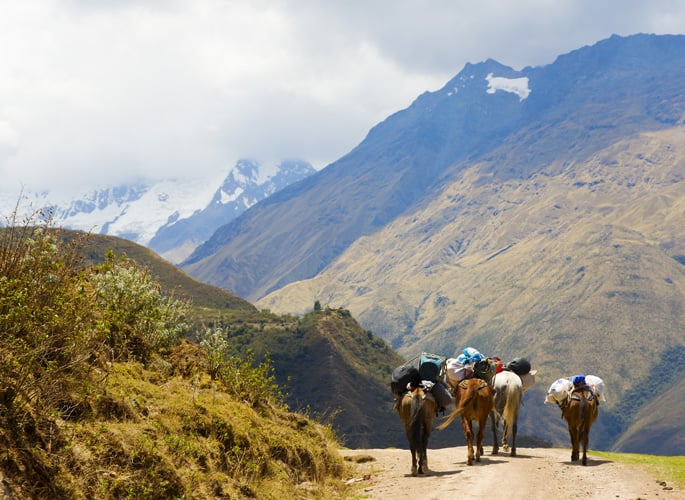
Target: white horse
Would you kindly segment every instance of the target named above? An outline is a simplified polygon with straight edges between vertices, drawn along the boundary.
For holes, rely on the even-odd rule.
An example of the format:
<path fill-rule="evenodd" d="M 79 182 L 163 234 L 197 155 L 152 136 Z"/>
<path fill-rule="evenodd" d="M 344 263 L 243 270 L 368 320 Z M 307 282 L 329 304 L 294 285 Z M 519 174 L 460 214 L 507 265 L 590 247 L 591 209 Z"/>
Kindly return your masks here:
<path fill-rule="evenodd" d="M 492 455 L 498 454 L 499 450 L 497 431 L 500 420 L 503 420 L 502 447 L 506 452 L 510 447 L 511 451 L 511 456 L 516 456 L 516 441 L 518 413 L 523 393 L 523 386 L 521 378 L 515 372 L 504 370 L 495 375 L 493 379 L 493 385 L 495 392 L 493 410 L 491 414 L 491 418 L 494 440 Z M 509 445 L 509 440 L 511 440 L 511 447 Z"/>

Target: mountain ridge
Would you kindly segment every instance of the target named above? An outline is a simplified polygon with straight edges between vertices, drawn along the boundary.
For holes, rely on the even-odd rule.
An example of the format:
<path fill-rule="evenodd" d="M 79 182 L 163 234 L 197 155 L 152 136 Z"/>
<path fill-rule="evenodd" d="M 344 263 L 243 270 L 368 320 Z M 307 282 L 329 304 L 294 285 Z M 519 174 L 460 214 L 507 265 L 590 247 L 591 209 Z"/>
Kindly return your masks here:
<path fill-rule="evenodd" d="M 608 116 L 601 110 L 608 105 L 598 95 L 586 104 L 581 116 L 575 106 L 590 93 L 603 89 L 607 82 L 590 80 L 577 90 L 574 100 L 564 99 L 575 80 L 569 75 L 558 76 L 554 65 L 537 68 L 525 68 L 519 73 L 507 67 L 509 77 L 530 76 L 531 95 L 522 102 L 516 95 L 506 92 L 487 93 L 487 74 L 503 65 L 491 61 L 467 66 L 441 90 L 422 94 L 407 108 L 392 115 L 371 129 L 366 138 L 349 153 L 316 174 L 307 184 L 307 190 L 287 191 L 238 220 L 216 234 L 180 265 L 193 274 L 234 291 L 240 295 L 254 301 L 292 281 L 309 278 L 319 272 L 355 240 L 385 225 L 441 183 L 449 173 L 480 157 L 491 164 L 490 171 L 497 175 L 525 177 L 543 166 L 557 169 L 565 160 L 562 155 L 554 165 L 551 153 L 543 152 L 532 158 L 528 149 L 536 138 L 536 130 L 563 122 L 565 126 L 547 138 L 549 151 L 561 151 L 563 146 L 569 146 L 569 155 L 588 156 L 605 141 L 640 130 L 629 110 L 617 112 L 628 117 L 613 124 L 603 125 Z M 651 95 L 661 91 L 661 102 L 677 103 L 676 110 L 659 114 L 659 109 L 673 109 L 665 104 L 646 109 L 651 128 L 657 129 L 677 123 L 677 109 L 683 109 L 678 88 L 662 82 L 676 82 L 684 75 L 676 63 L 666 69 L 660 81 L 660 88 L 642 87 Z M 557 58 L 564 71 L 581 66 L 577 59 L 586 53 L 597 54 L 598 64 L 607 58 L 622 69 L 619 47 L 624 43 L 634 46 L 652 45 L 654 36 L 637 35 L 627 38 L 615 37 Z M 318 223 L 277 231 L 282 251 L 273 255 L 267 242 L 248 244 L 250 227 L 288 227 L 288 221 L 299 218 L 304 211 L 300 202 L 316 213 Z M 244 258 L 246 262 L 269 261 L 259 273 L 247 275 L 233 273 L 225 278 L 213 272 L 211 267 L 222 266 L 236 271 Z M 497 146 L 517 148 L 520 153 L 513 164 L 498 162 Z M 446 95 L 461 79 L 469 84 L 452 96 Z M 543 112 L 549 113 L 541 123 L 532 123 L 532 117 Z M 684 36 L 667 38 L 682 48 Z M 626 79 L 621 72 L 614 78 L 616 86 Z M 269 204 L 279 203 L 278 210 L 268 214 Z M 637 92 L 628 85 L 621 87 L 623 93 Z M 549 80 L 544 91 L 536 84 Z M 595 67 L 589 74 L 601 74 L 601 69 Z M 527 125 L 516 132 L 523 119 Z M 640 113 L 646 105 L 638 102 Z M 592 141 L 583 140 L 590 133 Z M 298 265 L 292 266 L 291 256 Z"/>

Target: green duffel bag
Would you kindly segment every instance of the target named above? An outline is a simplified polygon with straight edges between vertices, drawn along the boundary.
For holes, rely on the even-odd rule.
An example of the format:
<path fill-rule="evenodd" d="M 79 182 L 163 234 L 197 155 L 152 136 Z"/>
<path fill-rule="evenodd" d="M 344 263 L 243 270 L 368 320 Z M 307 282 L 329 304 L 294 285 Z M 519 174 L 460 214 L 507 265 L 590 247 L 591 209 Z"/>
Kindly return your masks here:
<path fill-rule="evenodd" d="M 421 380 L 427 380 L 433 382 L 443 379 L 444 371 L 445 358 L 434 354 L 423 352 L 420 357 L 418 368 Z"/>

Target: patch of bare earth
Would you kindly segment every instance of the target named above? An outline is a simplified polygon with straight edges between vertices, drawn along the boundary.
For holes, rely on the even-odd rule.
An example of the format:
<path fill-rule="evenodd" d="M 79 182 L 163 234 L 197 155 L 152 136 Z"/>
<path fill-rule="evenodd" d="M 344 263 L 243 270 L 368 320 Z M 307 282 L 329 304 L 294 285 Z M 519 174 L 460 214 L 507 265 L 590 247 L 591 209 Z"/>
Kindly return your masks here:
<path fill-rule="evenodd" d="M 662 499 L 673 500 L 685 498 L 685 492 L 663 481 L 637 466 L 609 461 L 589 454 L 587 467 L 570 461 L 570 450 L 551 448 L 518 448 L 518 456 L 512 457 L 507 453 L 491 456 L 489 447 L 479 463 L 466 466 L 466 447 L 428 449 L 428 463 L 431 471 L 429 475 L 413 477 L 410 472 L 411 456 L 408 449 L 387 449 L 341 450 L 341 454 L 355 467 L 357 474 L 350 482 L 357 487 L 357 498 L 402 500 L 407 499 L 477 498 L 504 498 L 508 500 L 553 499 Z"/>

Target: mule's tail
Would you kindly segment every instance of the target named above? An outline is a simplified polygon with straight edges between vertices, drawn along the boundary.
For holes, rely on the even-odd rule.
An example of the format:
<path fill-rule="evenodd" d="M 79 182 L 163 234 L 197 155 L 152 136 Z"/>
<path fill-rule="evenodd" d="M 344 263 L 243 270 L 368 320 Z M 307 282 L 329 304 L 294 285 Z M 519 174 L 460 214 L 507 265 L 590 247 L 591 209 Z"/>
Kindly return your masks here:
<path fill-rule="evenodd" d="M 505 441 L 512 432 L 513 426 L 517 423 L 518 413 L 523 392 L 521 385 L 510 384 L 507 389 L 507 396 L 503 410 L 502 417 L 506 423 L 507 434 L 504 437 Z"/>
<path fill-rule="evenodd" d="M 472 384 L 469 384 L 466 390 L 467 390 L 466 394 L 462 397 L 460 402 L 458 406 L 453 410 L 444 422 L 437 426 L 437 429 L 442 430 L 446 428 L 452 422 L 463 413 L 466 408 L 478 394 L 479 387 Z"/>
<path fill-rule="evenodd" d="M 584 396 L 581 400 L 580 411 L 579 434 L 581 441 L 584 440 L 589 433 L 590 421 L 591 417 L 590 410 L 590 402 Z"/>
<path fill-rule="evenodd" d="M 422 418 L 420 418 L 422 413 L 423 401 L 424 396 L 421 391 L 416 391 L 412 396 L 411 400 L 410 427 L 409 435 L 411 436 L 410 441 L 410 447 L 418 449 L 421 442 L 422 434 Z"/>

